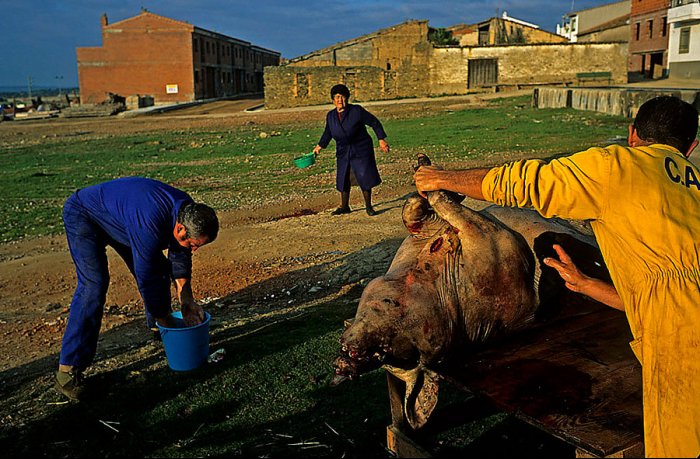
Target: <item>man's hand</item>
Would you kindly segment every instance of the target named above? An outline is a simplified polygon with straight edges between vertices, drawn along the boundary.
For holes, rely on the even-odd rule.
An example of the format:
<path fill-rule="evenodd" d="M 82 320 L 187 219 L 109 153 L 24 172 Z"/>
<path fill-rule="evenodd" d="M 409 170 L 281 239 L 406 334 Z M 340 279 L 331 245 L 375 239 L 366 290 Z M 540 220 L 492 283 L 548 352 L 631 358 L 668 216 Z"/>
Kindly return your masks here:
<path fill-rule="evenodd" d="M 441 180 L 446 172 L 440 168 L 433 166 L 420 166 L 414 175 L 414 178 L 417 190 L 421 196 L 427 199 L 426 192 L 433 191 L 437 191 L 441 189 L 439 181 Z"/>
<path fill-rule="evenodd" d="M 165 328 L 181 328 L 176 320 L 171 314 L 167 314 L 166 316 L 160 317 L 155 318 L 157 324 Z"/>
<path fill-rule="evenodd" d="M 559 260 L 549 257 L 543 260 L 544 264 L 556 270 L 565 282 L 565 285 L 568 289 L 581 294 L 585 289 L 587 282 L 590 282 L 591 278 L 580 272 L 569 256 L 560 245 L 554 243 L 553 247 L 559 258 Z"/>
<path fill-rule="evenodd" d="M 197 325 L 203 322 L 205 316 L 202 307 L 196 303 L 192 294 L 190 279 L 188 278 L 175 279 L 175 280 L 181 307 L 181 311 L 185 325 L 189 327 Z"/>
<path fill-rule="evenodd" d="M 181 303 L 181 310 L 184 322 L 187 327 L 191 327 L 199 324 L 204 321 L 204 313 L 203 309 L 200 305 L 193 301 L 189 302 L 185 302 Z"/>
<path fill-rule="evenodd" d="M 579 271 L 572 260 L 560 245 L 554 244 L 553 247 L 557 254 L 560 260 L 548 257 L 543 260 L 544 264 L 555 269 L 565 282 L 565 286 L 572 291 L 583 294 L 597 301 L 616 309 L 624 311 L 625 307 L 614 285 L 600 279 L 590 277 Z"/>

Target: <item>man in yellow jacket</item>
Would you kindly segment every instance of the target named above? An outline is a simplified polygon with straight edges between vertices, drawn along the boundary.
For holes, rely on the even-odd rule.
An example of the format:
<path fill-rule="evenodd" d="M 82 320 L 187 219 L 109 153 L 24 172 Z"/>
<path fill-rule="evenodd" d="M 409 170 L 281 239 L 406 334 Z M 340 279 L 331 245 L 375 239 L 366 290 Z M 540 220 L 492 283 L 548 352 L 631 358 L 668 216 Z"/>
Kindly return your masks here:
<path fill-rule="evenodd" d="M 447 171 L 423 167 L 414 174 L 418 192 L 448 190 L 505 206 L 532 207 L 544 216 L 589 220 L 615 286 L 586 278 L 571 279 L 577 271 L 561 248 L 557 247 L 560 260 L 548 260 L 547 264 L 557 268 L 569 287 L 625 311 L 634 339 L 631 346 L 642 365 L 645 453 L 649 457 L 697 457 L 700 453 L 700 236 L 700 171 L 686 159 L 697 145 L 698 113 L 694 107 L 675 97 L 663 96 L 652 99 L 641 106 L 633 124 L 629 128 L 628 147 L 613 145 L 603 148 L 595 148 L 547 162 L 540 160 L 521 160 L 490 169 Z"/>

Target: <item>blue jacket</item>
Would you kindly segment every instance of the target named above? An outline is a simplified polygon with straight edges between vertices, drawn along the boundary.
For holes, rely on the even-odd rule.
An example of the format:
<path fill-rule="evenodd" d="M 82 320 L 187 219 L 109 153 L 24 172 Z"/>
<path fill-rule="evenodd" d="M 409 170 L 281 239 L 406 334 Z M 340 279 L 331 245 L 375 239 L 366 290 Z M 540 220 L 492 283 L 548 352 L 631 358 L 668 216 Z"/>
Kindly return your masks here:
<path fill-rule="evenodd" d="M 339 191 L 348 191 L 345 186 L 345 178 L 350 166 L 362 190 L 368 190 L 382 182 L 377 169 L 372 139 L 368 133 L 365 126 L 370 126 L 374 131 L 378 139 L 383 139 L 387 137 L 380 121 L 360 105 L 348 104 L 339 119 L 337 109 L 330 110 L 326 117 L 326 126 L 318 145 L 325 149 L 333 138 L 336 142 L 336 186 Z"/>
<path fill-rule="evenodd" d="M 170 304 L 170 278 L 191 278 L 191 250 L 180 246 L 174 237 L 173 232 L 181 206 L 192 201 L 191 197 L 184 192 L 168 185 L 155 180 L 138 177 L 128 177 L 102 183 L 79 190 L 74 194 L 85 213 L 112 238 L 121 244 L 130 247 L 133 255 L 133 272 L 147 311 L 159 309 Z M 168 249 L 168 259 L 163 254 L 164 249 Z"/>

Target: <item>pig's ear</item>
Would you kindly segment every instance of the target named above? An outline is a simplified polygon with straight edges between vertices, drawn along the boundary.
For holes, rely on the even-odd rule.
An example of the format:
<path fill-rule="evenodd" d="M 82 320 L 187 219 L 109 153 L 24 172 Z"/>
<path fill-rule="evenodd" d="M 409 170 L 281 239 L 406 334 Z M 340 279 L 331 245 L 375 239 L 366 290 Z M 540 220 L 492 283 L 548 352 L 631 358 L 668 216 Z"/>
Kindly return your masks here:
<path fill-rule="evenodd" d="M 438 400 L 439 384 L 439 377 L 436 373 L 425 368 L 421 368 L 414 374 L 415 378 L 411 381 L 406 381 L 406 394 L 404 402 L 404 412 L 407 420 L 412 429 L 416 430 L 424 426 L 428 420 L 436 405 Z"/>
<path fill-rule="evenodd" d="M 416 430 L 424 426 L 437 404 L 439 387 L 439 376 L 434 372 L 426 368 L 420 364 L 414 368 L 407 370 L 385 364 L 383 368 L 397 378 L 403 381 L 406 385 L 403 411 L 406 419 L 412 429 Z"/>

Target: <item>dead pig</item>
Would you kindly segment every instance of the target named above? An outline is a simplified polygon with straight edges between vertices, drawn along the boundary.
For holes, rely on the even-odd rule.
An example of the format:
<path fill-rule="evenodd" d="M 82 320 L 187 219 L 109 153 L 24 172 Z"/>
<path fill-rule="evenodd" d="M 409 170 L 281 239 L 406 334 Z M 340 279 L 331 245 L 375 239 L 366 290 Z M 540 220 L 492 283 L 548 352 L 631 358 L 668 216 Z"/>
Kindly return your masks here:
<path fill-rule="evenodd" d="M 406 382 L 405 416 L 414 429 L 426 422 L 437 401 L 438 379 L 432 368 L 491 340 L 517 331 L 533 323 L 535 316 L 549 312 L 548 306 L 556 306 L 565 288 L 555 272 L 541 263 L 542 258 L 553 255 L 552 243 L 560 243 L 588 275 L 606 277 L 602 258 L 592 237 L 583 234 L 567 223 L 559 220 L 548 220 L 529 210 L 493 207 L 477 212 L 461 205 L 458 195 L 434 191 L 425 199 L 416 193 L 408 198 L 403 209 L 403 221 L 410 234 L 399 248 L 386 274 L 371 281 L 364 290 L 354 320 L 341 336 L 342 354 L 336 359 L 334 384 L 382 366 Z M 542 275 L 543 265 L 548 275 Z"/>

